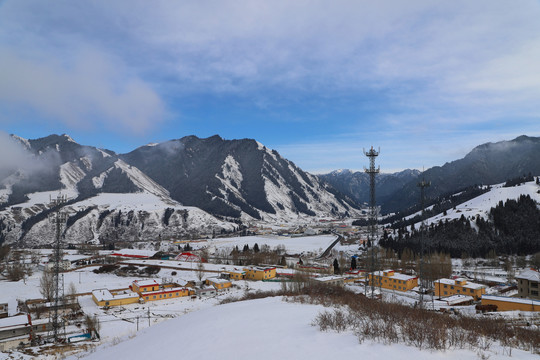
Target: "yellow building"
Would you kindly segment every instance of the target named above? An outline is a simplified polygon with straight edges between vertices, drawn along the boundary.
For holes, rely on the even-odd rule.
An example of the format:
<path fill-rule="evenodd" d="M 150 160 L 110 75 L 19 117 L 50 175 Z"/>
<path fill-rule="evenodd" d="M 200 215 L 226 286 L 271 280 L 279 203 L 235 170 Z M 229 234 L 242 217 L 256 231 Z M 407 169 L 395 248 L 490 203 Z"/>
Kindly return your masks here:
<path fill-rule="evenodd" d="M 274 267 L 266 267 L 250 266 L 250 267 L 243 268 L 246 273 L 245 278 L 251 280 L 266 280 L 271 279 L 276 277 L 276 268 Z"/>
<path fill-rule="evenodd" d="M 131 290 L 140 294 L 144 294 L 143 293 L 156 291 L 160 289 L 161 284 L 156 281 L 157 280 L 151 279 L 149 280 L 137 280 L 133 281 L 131 286 L 130 287 Z"/>
<path fill-rule="evenodd" d="M 379 271 L 368 275 L 369 279 L 369 285 L 373 284 L 375 286 L 387 289 L 401 291 L 408 291 L 418 286 L 418 278 L 416 277 L 403 274 L 396 272 L 393 270 L 387 270 L 383 271 Z"/>
<path fill-rule="evenodd" d="M 194 291 L 184 287 L 164 287 L 157 291 L 152 291 L 141 294 L 141 298 L 145 301 L 153 301 L 169 299 L 187 296 L 195 294 Z"/>
<path fill-rule="evenodd" d="M 95 303 L 99 306 L 117 306 L 130 304 L 139 302 L 139 294 L 131 291 L 127 291 L 115 292 L 111 293 L 108 289 L 98 289 L 92 291 L 92 298 Z"/>
<path fill-rule="evenodd" d="M 434 282 L 435 296 L 440 297 L 455 295 L 465 295 L 472 296 L 475 300 L 479 300 L 485 293 L 486 289 L 485 285 L 478 284 L 469 282 L 465 279 L 461 278 L 453 280 L 451 279 L 442 278 Z"/>
<path fill-rule="evenodd" d="M 540 301 L 537 300 L 527 299 L 506 297 L 489 295 L 482 296 L 481 305 L 497 305 L 497 311 L 512 311 L 516 310 L 525 311 L 533 311 L 540 312 Z"/>
<path fill-rule="evenodd" d="M 235 280 L 243 280 L 245 277 L 247 272 L 239 270 L 235 269 L 236 270 L 226 270 L 221 272 L 230 279 Z"/>
<path fill-rule="evenodd" d="M 213 285 L 216 290 L 220 290 L 231 287 L 232 285 L 231 281 L 225 279 L 217 278 L 207 278 L 206 280 L 206 284 L 209 285 Z"/>

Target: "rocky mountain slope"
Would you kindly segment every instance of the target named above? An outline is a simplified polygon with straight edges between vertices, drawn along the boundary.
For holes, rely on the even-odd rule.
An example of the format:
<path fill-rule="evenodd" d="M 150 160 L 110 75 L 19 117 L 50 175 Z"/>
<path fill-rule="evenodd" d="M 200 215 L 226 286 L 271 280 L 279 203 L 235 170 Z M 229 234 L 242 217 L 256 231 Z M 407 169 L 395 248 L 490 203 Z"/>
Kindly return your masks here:
<path fill-rule="evenodd" d="M 354 199 L 360 203 L 364 203 L 369 202 L 370 196 L 370 179 L 368 174 L 359 171 L 355 172 L 347 169 L 342 170 L 337 170 L 327 174 L 317 175 L 330 184 L 342 193 Z M 400 172 L 394 173 L 381 173 L 376 176 L 376 197 L 380 203 L 384 203 L 386 199 L 397 191 L 403 188 L 404 185 L 417 178 L 421 171 L 415 170 L 407 169 Z"/>
<path fill-rule="evenodd" d="M 317 216 L 348 216 L 357 213 L 354 203 L 314 176 L 306 173 L 287 160 L 253 140 L 224 140 L 217 136 L 206 139 L 191 136 L 159 144 L 141 147 L 128 154 L 120 155 L 110 151 L 78 144 L 67 135 L 53 135 L 40 139 L 28 140 L 15 136 L 8 140 L 10 150 L 18 160 L 0 165 L 0 241 L 28 245 L 50 242 L 54 235 L 54 228 L 47 222 L 55 209 L 49 203 L 61 191 L 68 199 L 63 206 L 68 218 L 64 235 L 67 242 L 112 242 L 126 239 L 143 241 L 194 236 L 201 232 L 207 234 L 235 230 L 241 220 L 260 219 L 290 219 Z"/>
<path fill-rule="evenodd" d="M 455 193 L 473 185 L 485 185 L 501 183 L 514 178 L 529 174 L 540 175 L 540 138 L 536 137 L 521 136 L 513 140 L 494 143 L 487 143 L 476 147 L 463 158 L 426 170 L 424 174 L 426 181 L 431 181 L 431 186 L 426 189 L 426 198 L 435 199 L 443 195 Z M 418 203 L 420 197 L 416 179 L 411 181 L 387 198 L 381 205 L 384 212 L 394 212 L 403 210 Z"/>
<path fill-rule="evenodd" d="M 183 138 L 156 145 L 141 147 L 121 157 L 128 163 L 138 168 L 170 192 L 172 198 L 186 205 L 196 206 L 211 213 L 232 217 L 240 217 L 246 214 L 256 219 L 294 218 L 299 215 L 316 216 L 348 216 L 355 212 L 354 201 L 350 200 L 316 177 L 303 171 L 293 163 L 281 157 L 277 151 L 269 149 L 254 140 L 224 140 L 217 135 L 203 140 L 191 135 Z"/>

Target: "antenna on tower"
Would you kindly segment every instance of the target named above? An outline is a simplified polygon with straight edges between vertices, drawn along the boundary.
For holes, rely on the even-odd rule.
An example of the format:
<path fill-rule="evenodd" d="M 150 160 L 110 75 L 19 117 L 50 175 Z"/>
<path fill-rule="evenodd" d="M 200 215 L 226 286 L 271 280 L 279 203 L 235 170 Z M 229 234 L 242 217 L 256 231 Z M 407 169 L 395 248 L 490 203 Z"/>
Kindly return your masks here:
<path fill-rule="evenodd" d="M 60 304 L 65 305 L 63 279 L 60 283 L 60 272 L 61 252 L 61 230 L 67 219 L 67 214 L 62 210 L 62 205 L 67 202 L 67 196 L 60 193 L 56 198 L 50 198 L 50 206 L 53 210 L 53 215 L 49 218 L 56 228 L 56 235 L 53 258 L 54 257 L 53 281 L 54 291 L 53 295 L 54 297 L 52 307 L 53 305 L 53 312 L 49 311 L 52 334 L 51 335 L 55 342 L 60 342 L 60 334 L 59 334 L 61 325 L 59 319 L 59 310 Z M 64 339 L 65 337 L 65 326 L 64 328 Z"/>
<path fill-rule="evenodd" d="M 368 157 L 370 162 L 369 168 L 364 167 L 364 171 L 370 176 L 370 193 L 369 216 L 369 237 L 368 242 L 371 246 L 371 264 L 370 268 L 371 276 L 371 296 L 374 297 L 374 282 L 375 278 L 376 262 L 375 250 L 374 247 L 377 235 L 377 225 L 378 213 L 376 204 L 375 189 L 375 177 L 380 171 L 380 167 L 375 168 L 375 159 L 380 153 L 380 147 L 377 152 L 372 146 L 370 150 L 366 152 L 364 148 L 363 151 L 364 155 Z M 367 294 L 367 285 L 364 290 Z M 379 278 L 379 283 L 383 279 Z"/>
<path fill-rule="evenodd" d="M 420 299 L 419 304 L 420 308 L 423 308 L 424 302 L 424 293 L 427 283 L 426 275 L 424 270 L 424 239 L 425 217 L 425 188 L 430 186 L 431 182 L 425 181 L 424 172 L 423 168 L 422 176 L 422 180 L 417 184 L 420 188 L 421 204 L 421 216 L 420 239 L 420 267 L 419 271 L 420 285 Z"/>

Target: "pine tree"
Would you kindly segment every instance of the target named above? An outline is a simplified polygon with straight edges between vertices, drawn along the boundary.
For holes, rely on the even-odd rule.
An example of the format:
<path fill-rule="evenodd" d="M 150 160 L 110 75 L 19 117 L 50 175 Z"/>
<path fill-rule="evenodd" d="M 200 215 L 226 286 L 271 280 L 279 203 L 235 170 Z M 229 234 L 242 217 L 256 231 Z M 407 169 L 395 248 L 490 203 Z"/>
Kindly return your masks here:
<path fill-rule="evenodd" d="M 333 263 L 334 270 L 334 274 L 339 274 L 340 272 L 339 263 L 337 259 L 338 258 L 336 258 Z"/>

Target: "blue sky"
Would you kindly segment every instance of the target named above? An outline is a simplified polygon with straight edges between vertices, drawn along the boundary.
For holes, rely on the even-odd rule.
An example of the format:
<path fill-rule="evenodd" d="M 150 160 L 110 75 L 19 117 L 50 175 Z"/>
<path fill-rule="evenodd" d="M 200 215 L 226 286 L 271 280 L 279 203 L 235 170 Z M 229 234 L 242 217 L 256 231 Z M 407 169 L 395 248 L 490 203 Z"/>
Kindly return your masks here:
<path fill-rule="evenodd" d="M 362 169 L 368 162 L 361 149 L 380 146 L 382 152 L 378 159 L 382 171 L 391 172 L 407 168 L 427 168 L 460 158 L 478 144 L 513 139 L 520 135 L 540 136 L 540 1 L 532 1 L 363 1 L 359 0 L 311 1 L 142 1 L 0 0 L 0 130 L 27 138 L 42 137 L 52 133 L 69 133 L 78 143 L 127 152 L 144 144 L 194 135 L 205 137 L 217 134 L 226 139 L 253 138 L 279 152 L 305 170 L 317 173 L 341 168 Z"/>

